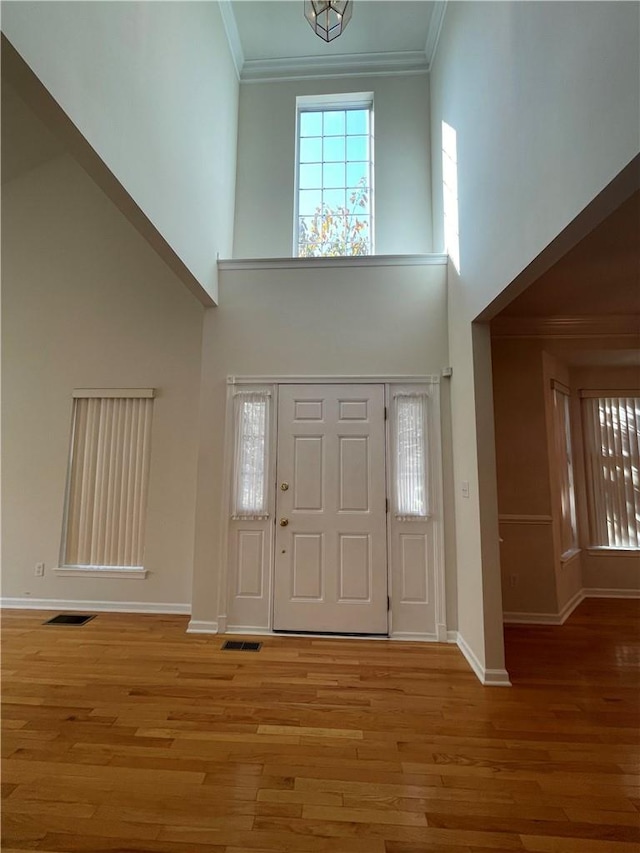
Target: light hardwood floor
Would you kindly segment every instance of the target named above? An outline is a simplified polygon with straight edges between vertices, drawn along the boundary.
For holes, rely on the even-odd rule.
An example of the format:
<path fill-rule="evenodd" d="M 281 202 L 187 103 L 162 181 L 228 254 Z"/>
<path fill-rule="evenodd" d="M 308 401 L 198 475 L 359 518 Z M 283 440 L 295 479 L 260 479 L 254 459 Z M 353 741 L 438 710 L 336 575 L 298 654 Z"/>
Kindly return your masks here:
<path fill-rule="evenodd" d="M 102 614 L 82 628 L 41 626 L 48 613 L 10 611 L 3 614 L 3 851 L 119 851 L 123 853 L 413 853 L 479 853 L 498 850 L 543 853 L 638 853 L 640 841 L 639 719 L 640 601 L 586 600 L 564 626 L 507 629 L 508 666 L 513 688 L 482 688 L 455 647 L 352 640 L 268 637 L 259 653 L 221 651 L 222 637 L 187 636 L 185 617 Z"/>

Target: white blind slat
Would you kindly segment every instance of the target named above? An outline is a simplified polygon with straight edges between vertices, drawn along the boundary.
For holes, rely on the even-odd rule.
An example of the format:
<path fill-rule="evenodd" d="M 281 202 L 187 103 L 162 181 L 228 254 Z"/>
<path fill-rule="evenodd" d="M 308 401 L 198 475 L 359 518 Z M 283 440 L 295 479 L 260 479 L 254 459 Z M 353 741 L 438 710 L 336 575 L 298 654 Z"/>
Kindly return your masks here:
<path fill-rule="evenodd" d="M 586 446 L 588 499 L 591 541 L 594 546 L 617 548 L 640 548 L 640 454 L 639 450 L 640 396 L 605 396 L 595 397 L 584 394 L 582 402 Z"/>
<path fill-rule="evenodd" d="M 147 394 L 142 400 L 129 396 L 121 398 L 110 396 L 102 398 L 95 395 L 91 397 L 77 397 L 74 401 L 72 449 L 71 453 L 65 531 L 64 564 L 69 566 L 126 567 L 141 567 L 143 534 L 150 452 L 151 417 L 153 398 Z"/>

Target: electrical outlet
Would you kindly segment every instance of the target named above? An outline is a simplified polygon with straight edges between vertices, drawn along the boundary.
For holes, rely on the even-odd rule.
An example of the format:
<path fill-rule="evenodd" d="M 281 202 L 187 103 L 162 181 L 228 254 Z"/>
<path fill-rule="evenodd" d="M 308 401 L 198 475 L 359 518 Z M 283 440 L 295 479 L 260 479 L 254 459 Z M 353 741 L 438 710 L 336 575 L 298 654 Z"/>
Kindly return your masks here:
<path fill-rule="evenodd" d="M 511 574 L 509 579 L 510 581 L 510 586 L 513 588 L 517 586 L 518 584 L 518 575 L 514 573 L 515 574 Z"/>
<path fill-rule="evenodd" d="M 45 564 L 44 562 L 40 562 L 35 564 L 35 576 L 38 577 L 42 577 L 44 576 Z"/>

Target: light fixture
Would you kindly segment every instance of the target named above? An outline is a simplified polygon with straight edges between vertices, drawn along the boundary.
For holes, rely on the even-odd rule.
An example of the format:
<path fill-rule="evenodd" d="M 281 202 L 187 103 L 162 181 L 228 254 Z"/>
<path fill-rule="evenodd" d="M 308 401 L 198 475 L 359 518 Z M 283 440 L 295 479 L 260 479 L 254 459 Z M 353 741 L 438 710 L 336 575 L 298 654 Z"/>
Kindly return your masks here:
<path fill-rule="evenodd" d="M 315 33 L 326 42 L 330 42 L 342 34 L 347 24 L 351 18 L 353 6 L 353 0 L 305 0 L 305 16 Z"/>

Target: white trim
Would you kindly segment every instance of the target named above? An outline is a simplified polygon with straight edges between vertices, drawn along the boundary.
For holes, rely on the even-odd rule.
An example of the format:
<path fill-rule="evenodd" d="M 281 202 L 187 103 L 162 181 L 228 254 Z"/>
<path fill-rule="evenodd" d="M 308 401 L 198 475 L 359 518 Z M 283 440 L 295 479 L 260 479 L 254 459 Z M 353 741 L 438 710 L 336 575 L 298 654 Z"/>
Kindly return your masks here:
<path fill-rule="evenodd" d="M 563 567 L 571 562 L 581 555 L 582 551 L 579 547 L 574 547 L 566 552 L 562 554 L 560 558 L 560 562 Z"/>
<path fill-rule="evenodd" d="M 51 569 L 52 574 L 58 577 L 77 577 L 117 579 L 136 579 L 141 580 L 146 579 L 148 572 L 145 568 L 125 567 L 104 567 L 80 566 L 76 567 L 72 566 L 60 566 Z"/>
<path fill-rule="evenodd" d="M 509 315 L 495 318 L 491 323 L 492 337 L 515 337 L 532 338 L 543 337 L 572 338 L 581 337 L 596 338 L 613 336 L 638 338 L 637 318 L 633 315 L 613 315 L 565 317 L 561 316 L 539 317 L 513 317 Z"/>
<path fill-rule="evenodd" d="M 433 5 L 433 9 L 430 17 L 424 53 L 427 61 L 429 71 L 432 69 L 436 56 L 440 38 L 442 31 L 447 4 L 447 0 L 438 0 Z"/>
<path fill-rule="evenodd" d="M 596 557 L 629 557 L 637 559 L 640 557 L 640 551 L 636 548 L 624 548 L 600 547 L 592 546 L 586 549 L 589 556 Z"/>
<path fill-rule="evenodd" d="M 588 588 L 582 590 L 584 598 L 607 598 L 630 599 L 635 599 L 640 598 L 640 589 Z"/>
<path fill-rule="evenodd" d="M 240 80 L 245 62 L 244 54 L 234 11 L 230 0 L 219 0 L 218 4 L 220 11 L 226 36 L 236 73 L 237 79 Z"/>
<path fill-rule="evenodd" d="M 602 598 L 635 599 L 640 598 L 640 589 L 630 589 L 584 588 L 573 595 L 559 613 L 504 612 L 503 617 L 504 624 L 543 625 L 562 626 L 569 617 L 583 600 L 589 598 Z"/>
<path fill-rule="evenodd" d="M 510 687 L 511 683 L 506 669 L 485 669 L 475 654 L 462 635 L 458 631 L 456 643 L 458 647 L 480 681 L 485 686 L 495 686 Z"/>
<path fill-rule="evenodd" d="M 392 632 L 389 637 L 390 640 L 406 642 L 425 642 L 434 643 L 441 642 L 436 634 L 432 633 L 422 633 L 400 632 Z"/>
<path fill-rule="evenodd" d="M 499 524 L 551 524 L 553 519 L 551 515 L 528 515 L 506 514 L 501 514 L 499 517 Z"/>
<path fill-rule="evenodd" d="M 239 634 L 253 636 L 277 636 L 272 629 L 265 627 L 245 626 L 239 625 L 241 626 L 227 626 L 225 631 L 219 633 L 231 634 L 235 635 Z"/>
<path fill-rule="evenodd" d="M 235 376 L 229 375 L 227 379 L 227 385 L 241 385 L 250 384 L 257 385 L 274 384 L 278 385 L 283 384 L 391 384 L 400 383 L 431 384 L 438 385 L 441 378 L 437 375 L 409 376 L 349 376 L 345 375 L 339 376 L 301 376 L 297 375 L 287 376 Z"/>
<path fill-rule="evenodd" d="M 457 630 L 447 630 L 446 634 L 446 638 L 445 642 L 449 644 L 457 644 L 458 634 Z"/>
<path fill-rule="evenodd" d="M 218 623 L 215 621 L 203 621 L 190 619 L 186 631 L 189 634 L 218 634 Z"/>
<path fill-rule="evenodd" d="M 245 60 L 240 75 L 240 83 L 292 81 L 310 78 L 320 79 L 355 76 L 388 76 L 427 74 L 429 69 L 427 57 L 424 51 L 395 51 L 348 54 L 333 56 L 310 56 Z"/>
<path fill-rule="evenodd" d="M 283 269 L 292 269 L 360 267 L 417 266 L 442 266 L 447 264 L 448 254 L 423 254 L 379 255 L 306 258 L 293 257 L 279 258 L 217 259 L 218 270 L 225 271 Z"/>
<path fill-rule="evenodd" d="M 80 389 L 74 389 L 72 393 L 73 398 L 87 399 L 88 398 L 97 399 L 128 398 L 155 398 L 155 388 L 82 388 Z"/>
<path fill-rule="evenodd" d="M 90 600 L 38 599 L 24 597 L 16 598 L 0 598 L 0 607 L 8 609 L 43 610 L 57 610 L 109 612 L 151 614 L 170 614 L 189 615 L 191 611 L 191 604 L 140 602 L 96 601 Z"/>

